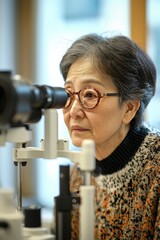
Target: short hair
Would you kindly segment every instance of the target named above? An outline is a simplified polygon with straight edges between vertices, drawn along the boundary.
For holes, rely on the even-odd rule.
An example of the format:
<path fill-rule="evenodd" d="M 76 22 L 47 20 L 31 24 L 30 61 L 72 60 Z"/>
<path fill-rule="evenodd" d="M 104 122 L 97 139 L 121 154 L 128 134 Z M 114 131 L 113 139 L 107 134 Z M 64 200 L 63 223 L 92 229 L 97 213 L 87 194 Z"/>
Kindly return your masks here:
<path fill-rule="evenodd" d="M 139 127 L 142 123 L 144 111 L 153 96 L 154 96 L 156 87 L 156 69 L 154 64 L 150 57 L 132 40 L 125 36 L 121 35 L 114 36 L 110 37 L 104 37 L 100 35 L 96 34 L 89 34 L 81 37 L 74 42 L 66 52 L 63 57 L 60 63 L 60 70 L 63 76 L 64 80 L 66 80 L 70 67 L 74 63 L 79 59 L 89 59 L 100 73 L 110 75 L 114 83 L 118 90 L 120 97 L 121 102 L 129 100 L 140 100 L 140 107 L 135 116 L 130 123 L 136 127 Z"/>

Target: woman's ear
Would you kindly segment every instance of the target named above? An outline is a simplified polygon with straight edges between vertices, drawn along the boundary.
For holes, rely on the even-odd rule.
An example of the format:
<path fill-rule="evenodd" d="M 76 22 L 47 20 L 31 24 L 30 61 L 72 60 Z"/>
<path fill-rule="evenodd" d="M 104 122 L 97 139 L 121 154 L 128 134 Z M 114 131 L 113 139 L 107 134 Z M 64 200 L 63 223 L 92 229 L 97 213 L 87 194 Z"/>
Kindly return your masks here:
<path fill-rule="evenodd" d="M 124 115 L 123 121 L 125 124 L 129 124 L 136 114 L 136 113 L 138 110 L 140 106 L 140 101 L 138 100 L 131 100 L 127 102 L 126 103 L 126 111 Z"/>

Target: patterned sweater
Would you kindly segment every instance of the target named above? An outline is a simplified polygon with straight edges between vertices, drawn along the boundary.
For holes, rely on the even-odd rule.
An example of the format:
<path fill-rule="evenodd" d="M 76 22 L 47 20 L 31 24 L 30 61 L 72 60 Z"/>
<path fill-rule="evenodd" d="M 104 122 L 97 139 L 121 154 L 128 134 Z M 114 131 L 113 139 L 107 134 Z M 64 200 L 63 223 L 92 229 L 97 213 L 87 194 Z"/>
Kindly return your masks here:
<path fill-rule="evenodd" d="M 156 240 L 160 239 L 160 132 L 152 130 L 144 126 L 139 130 L 135 129 L 131 129 L 123 141 L 109 157 L 101 161 L 96 160 L 96 169 L 92 177 L 92 183 L 95 187 L 95 240 L 116 240 L 120 239 L 127 240 L 149 240 L 153 239 Z M 71 192 L 75 194 L 79 192 L 79 187 L 83 182 L 83 175 L 79 170 L 78 166 L 74 166 L 71 172 Z M 80 213 L 75 208 L 72 212 L 72 240 L 79 240 L 79 234 L 78 229 L 79 223 L 78 218 Z"/>

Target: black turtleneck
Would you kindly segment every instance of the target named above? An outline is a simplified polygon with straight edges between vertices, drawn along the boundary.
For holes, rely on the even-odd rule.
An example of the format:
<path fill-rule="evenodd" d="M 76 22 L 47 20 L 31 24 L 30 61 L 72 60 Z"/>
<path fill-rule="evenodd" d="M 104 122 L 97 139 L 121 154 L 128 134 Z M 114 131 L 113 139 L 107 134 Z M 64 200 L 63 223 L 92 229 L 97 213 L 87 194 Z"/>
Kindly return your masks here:
<path fill-rule="evenodd" d="M 125 167 L 125 166 L 132 158 L 136 152 L 143 141 L 148 132 L 148 129 L 144 127 L 139 128 L 141 129 L 131 128 L 125 138 L 119 146 L 115 149 L 113 153 L 106 158 L 100 161 L 96 159 L 96 168 L 94 172 L 95 175 L 99 174 L 103 174 L 103 175 L 107 174 L 111 174 L 118 171 Z"/>

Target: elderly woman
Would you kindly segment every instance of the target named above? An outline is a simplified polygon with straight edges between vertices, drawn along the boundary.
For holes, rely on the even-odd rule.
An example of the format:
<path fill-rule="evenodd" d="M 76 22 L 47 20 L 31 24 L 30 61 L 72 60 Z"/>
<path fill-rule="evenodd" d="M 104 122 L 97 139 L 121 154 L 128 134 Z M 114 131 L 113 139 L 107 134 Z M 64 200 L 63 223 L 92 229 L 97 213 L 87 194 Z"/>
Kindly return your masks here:
<path fill-rule="evenodd" d="M 95 34 L 91 34 L 82 37 L 75 41 L 67 51 L 63 57 L 60 64 L 61 72 L 65 81 L 65 88 L 70 96 L 63 110 L 64 120 L 69 132 L 72 141 L 75 146 L 80 146 L 84 139 L 94 139 L 96 150 L 95 156 L 96 160 L 96 168 L 92 177 L 92 182 L 96 189 L 95 196 L 95 206 L 96 210 L 95 227 L 95 239 L 147 239 L 160 239 L 160 132 L 151 129 L 143 124 L 143 117 L 145 109 L 153 96 L 155 92 L 156 78 L 156 70 L 154 64 L 144 51 L 137 46 L 133 41 L 124 36 L 103 37 Z M 71 192 L 77 194 L 83 179 L 79 170 L 78 166 L 74 165 L 71 174 Z M 72 219 L 72 239 L 79 240 L 78 219 L 78 210 L 73 210 Z"/>

